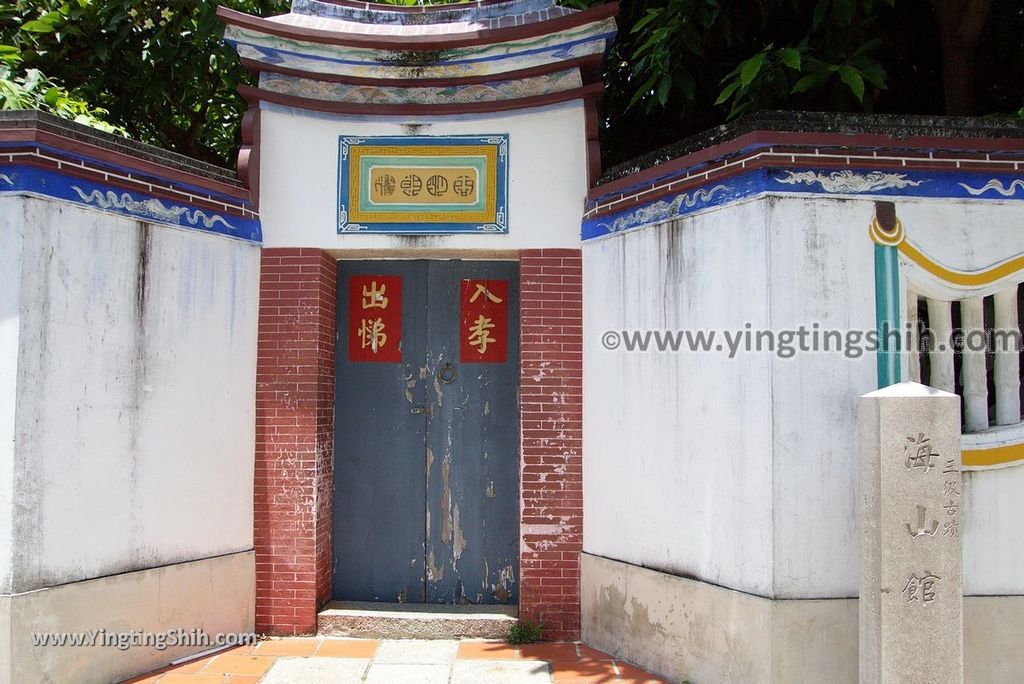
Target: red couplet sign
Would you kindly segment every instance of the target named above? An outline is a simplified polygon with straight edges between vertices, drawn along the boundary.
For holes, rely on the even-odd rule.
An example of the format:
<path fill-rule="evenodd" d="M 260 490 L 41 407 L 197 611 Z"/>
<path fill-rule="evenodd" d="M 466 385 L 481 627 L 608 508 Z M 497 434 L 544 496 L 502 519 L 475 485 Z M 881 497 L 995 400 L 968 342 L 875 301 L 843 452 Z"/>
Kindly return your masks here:
<path fill-rule="evenodd" d="M 461 281 L 460 296 L 460 361 L 472 363 L 503 363 L 507 360 L 508 338 L 508 280 L 477 280 L 465 279 Z"/>
<path fill-rule="evenodd" d="M 363 362 L 402 362 L 401 344 L 402 277 L 387 275 L 354 275 L 349 278 L 348 357 L 350 361 Z"/>

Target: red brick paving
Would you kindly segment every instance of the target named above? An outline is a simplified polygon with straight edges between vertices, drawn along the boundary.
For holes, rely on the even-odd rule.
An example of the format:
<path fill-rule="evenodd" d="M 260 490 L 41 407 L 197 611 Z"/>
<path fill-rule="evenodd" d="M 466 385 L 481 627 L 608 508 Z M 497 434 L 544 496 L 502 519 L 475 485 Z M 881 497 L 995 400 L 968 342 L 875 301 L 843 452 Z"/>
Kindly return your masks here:
<path fill-rule="evenodd" d="M 379 642 L 371 639 L 285 638 L 263 641 L 254 646 L 237 647 L 174 667 L 169 667 L 129 680 L 124 684 L 256 684 L 279 657 L 324 657 L 373 658 Z M 556 642 L 516 646 L 494 641 L 467 641 L 460 642 L 456 658 L 462 660 L 524 660 L 548 662 L 552 670 L 552 681 L 557 684 L 601 684 L 611 682 L 638 684 L 656 684 L 664 681 L 608 654 L 578 643 Z"/>

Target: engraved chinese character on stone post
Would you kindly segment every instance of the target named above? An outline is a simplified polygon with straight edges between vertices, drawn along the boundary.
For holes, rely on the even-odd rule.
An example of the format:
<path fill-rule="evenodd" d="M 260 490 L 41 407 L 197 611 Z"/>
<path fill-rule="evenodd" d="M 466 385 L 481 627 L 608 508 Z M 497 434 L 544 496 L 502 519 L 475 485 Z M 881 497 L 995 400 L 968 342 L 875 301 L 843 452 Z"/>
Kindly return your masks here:
<path fill-rule="evenodd" d="M 932 684 L 963 682 L 962 563 L 961 530 L 962 494 L 959 397 L 915 383 L 902 383 L 862 396 L 860 407 L 861 508 L 862 536 L 860 608 L 860 681 Z"/>

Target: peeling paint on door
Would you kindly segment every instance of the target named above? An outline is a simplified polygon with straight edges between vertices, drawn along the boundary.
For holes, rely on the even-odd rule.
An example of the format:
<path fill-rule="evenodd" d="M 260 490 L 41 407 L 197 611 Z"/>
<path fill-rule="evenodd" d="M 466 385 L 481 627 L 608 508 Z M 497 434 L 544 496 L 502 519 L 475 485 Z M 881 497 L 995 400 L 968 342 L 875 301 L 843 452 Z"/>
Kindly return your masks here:
<path fill-rule="evenodd" d="M 453 550 L 453 554 L 456 561 L 461 557 L 462 553 L 466 546 L 466 540 L 463 533 L 460 522 L 460 514 L 459 505 L 456 503 L 454 507 L 453 518 L 454 531 Z"/>
<path fill-rule="evenodd" d="M 426 579 L 430 582 L 439 582 L 444 579 L 445 568 L 443 564 L 439 565 L 436 562 L 434 551 L 432 550 L 428 552 L 426 567 Z"/>
<path fill-rule="evenodd" d="M 442 464 L 442 472 L 441 517 L 441 539 L 446 545 L 452 541 L 451 497 L 450 474 L 451 454 L 446 454 Z"/>
<path fill-rule="evenodd" d="M 519 433 L 517 395 L 519 373 L 518 266 L 515 262 L 413 261 L 340 262 L 338 288 L 346 287 L 348 273 L 400 275 L 403 279 L 402 363 L 394 366 L 351 362 L 344 346 L 351 336 L 339 330 L 337 354 L 335 477 L 335 598 L 377 601 L 416 600 L 437 603 L 514 603 L 518 601 L 519 507 Z M 507 281 L 509 316 L 502 328 L 488 328 L 490 336 L 503 335 L 509 344 L 506 362 L 464 363 L 460 360 L 460 284 L 466 279 Z M 349 320 L 344 309 L 353 298 L 339 291 L 339 321 Z"/>

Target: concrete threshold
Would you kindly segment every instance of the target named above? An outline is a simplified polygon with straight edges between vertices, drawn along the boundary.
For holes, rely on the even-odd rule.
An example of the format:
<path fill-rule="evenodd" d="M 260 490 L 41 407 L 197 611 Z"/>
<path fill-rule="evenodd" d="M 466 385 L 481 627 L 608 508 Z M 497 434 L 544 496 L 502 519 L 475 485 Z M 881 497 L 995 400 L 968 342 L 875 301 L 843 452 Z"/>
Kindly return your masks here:
<path fill-rule="evenodd" d="M 502 605 L 455 605 L 334 601 L 318 614 L 318 630 L 320 635 L 380 639 L 448 639 L 471 638 L 504 639 L 518 618 L 518 607 Z"/>

